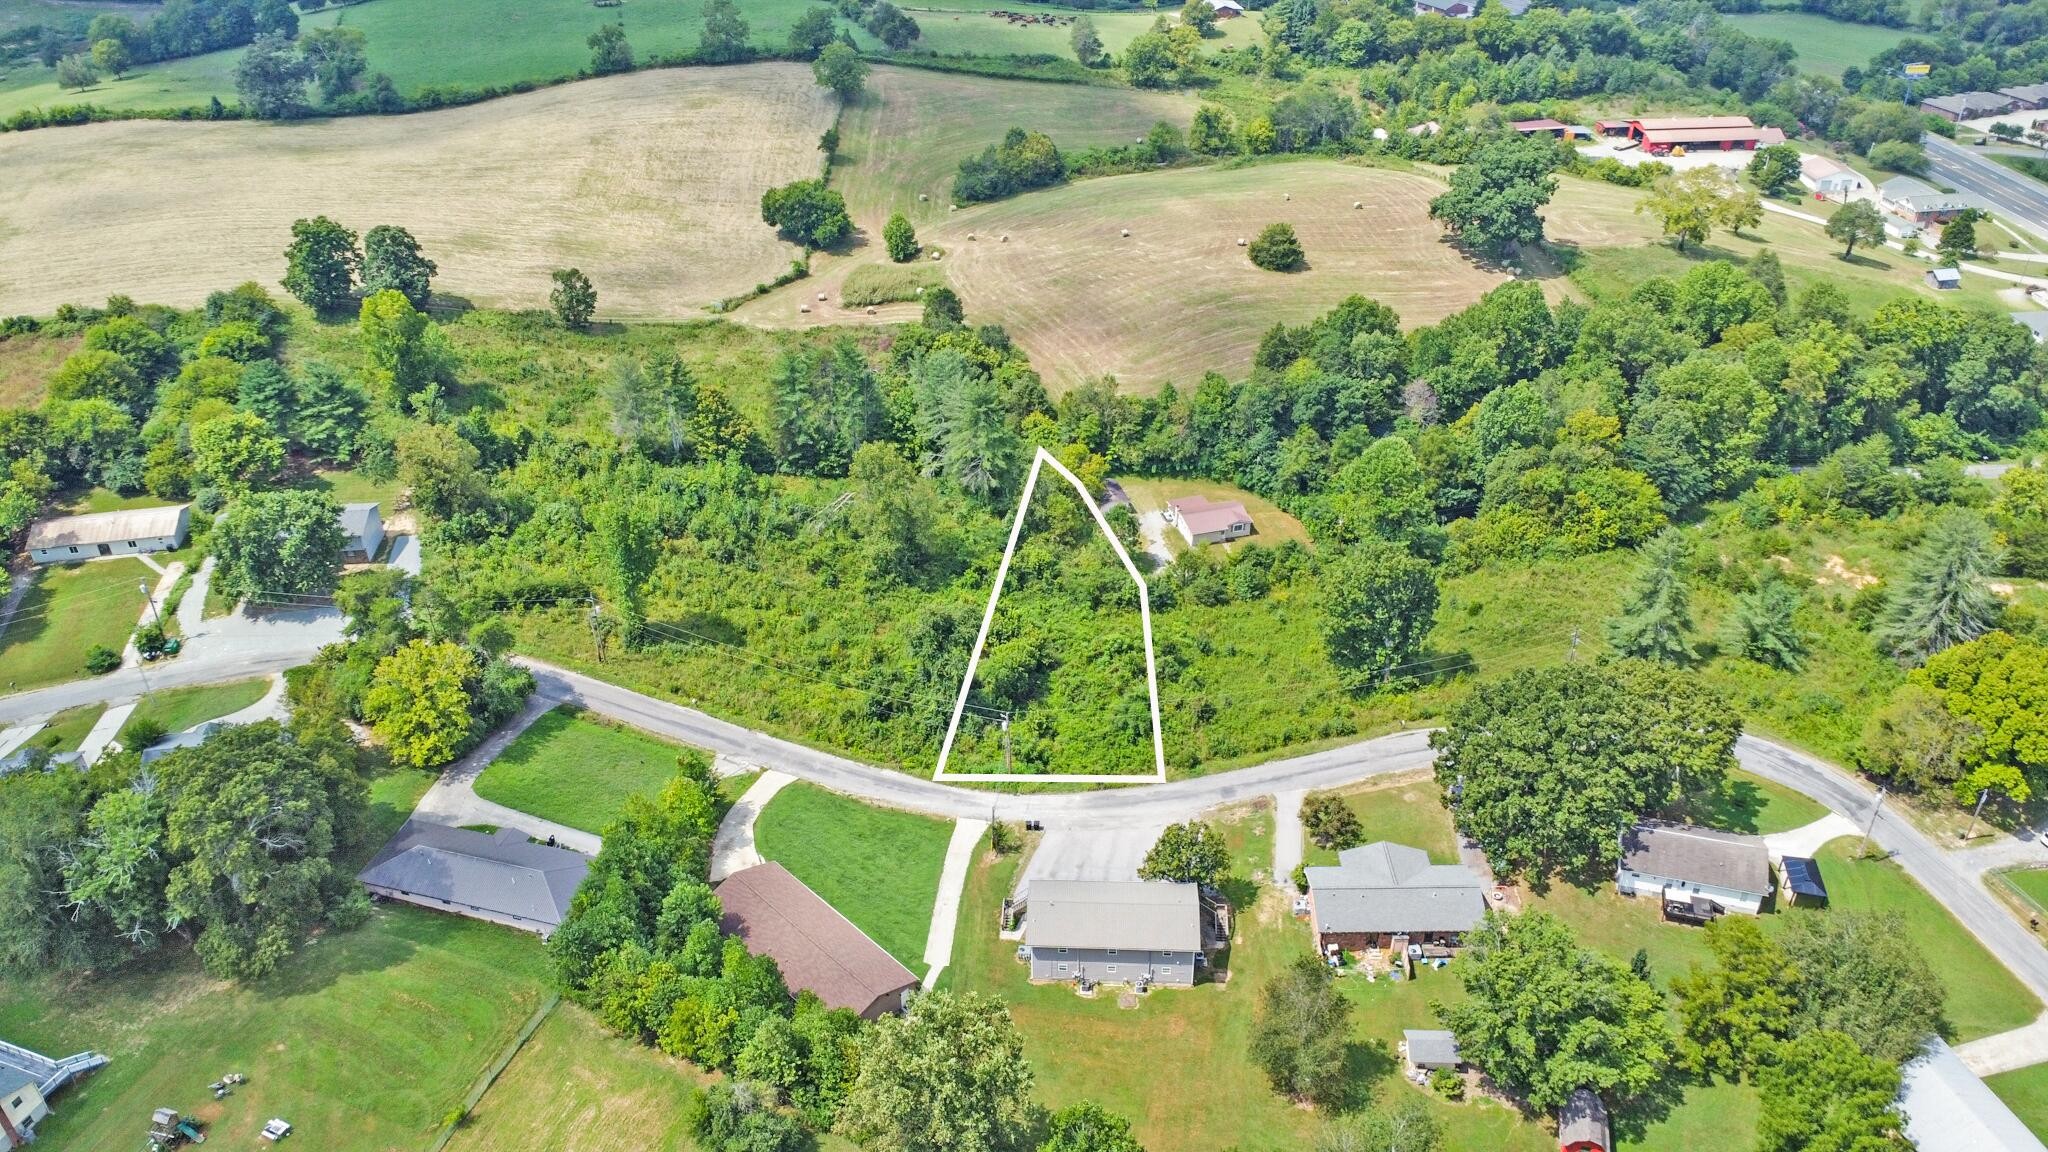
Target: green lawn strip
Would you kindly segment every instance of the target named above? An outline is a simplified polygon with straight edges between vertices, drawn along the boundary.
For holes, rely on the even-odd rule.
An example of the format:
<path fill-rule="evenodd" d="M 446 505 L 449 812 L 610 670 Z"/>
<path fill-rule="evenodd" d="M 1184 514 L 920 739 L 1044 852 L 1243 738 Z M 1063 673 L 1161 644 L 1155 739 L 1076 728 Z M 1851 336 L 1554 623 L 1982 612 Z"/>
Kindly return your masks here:
<path fill-rule="evenodd" d="M 1668 990 L 1671 978 L 1683 974 L 1691 965 L 1711 966 L 1712 957 L 1701 929 L 1664 921 L 1657 901 L 1622 896 L 1609 881 L 1587 891 L 1559 880 L 1541 894 L 1523 893 L 1524 908 L 1549 911 L 1572 926 L 1581 943 L 1627 964 L 1639 949 L 1647 954 L 1652 980 L 1659 988 Z M 1769 928 L 1774 918 L 1767 916 L 1764 921 Z"/>
<path fill-rule="evenodd" d="M 1722 793 L 1694 806 L 1687 816 L 1688 821 L 1703 826 L 1746 834 L 1769 835 L 1801 827 L 1821 819 L 1830 813 L 1826 807 L 1782 785 L 1738 770 L 1730 772 Z"/>
<path fill-rule="evenodd" d="M 404 906 L 391 906 L 355 932 L 325 934 L 305 944 L 274 978 L 248 985 L 208 979 L 182 947 L 92 980 L 19 979 L 0 984 L 0 1035 L 40 1051 L 66 1054 L 88 1048 L 110 1055 L 111 1065 L 66 1092 L 38 1134 L 56 1151 L 137 1147 L 151 1109 L 168 1106 L 198 1118 L 223 1147 L 257 1147 L 259 1130 L 270 1117 L 285 1116 L 308 1145 L 345 1152 L 423 1147 L 469 1085 L 528 1018 L 547 991 L 548 963 L 539 942 L 530 934 Z M 229 1071 L 245 1073 L 249 1081 L 225 1101 L 212 1101 L 205 1085 Z"/>
<path fill-rule="evenodd" d="M 2048 1141 L 2048 1064 L 2038 1064 L 2033 1066 L 1986 1077 L 1984 1082 L 2018 1117 L 2036 1136 Z"/>
<path fill-rule="evenodd" d="M 1848 67 L 1867 68 L 1873 57 L 1895 46 L 1909 34 L 1907 30 L 1845 21 L 1814 13 L 1785 11 L 1730 13 L 1722 19 L 1751 35 L 1788 41 L 1797 48 L 1796 64 L 1803 70 L 1839 78 Z"/>
<path fill-rule="evenodd" d="M 478 778 L 474 789 L 481 798 L 548 820 L 597 833 L 623 809 L 628 796 L 656 792 L 674 776 L 683 747 L 594 717 L 567 706 L 548 712 L 524 732 Z"/>
<path fill-rule="evenodd" d="M 1434 781 L 1427 778 L 1393 785 L 1377 782 L 1341 791 L 1341 795 L 1359 819 L 1363 834 L 1360 844 L 1383 840 L 1424 849 L 1435 863 L 1456 863 L 1458 859 L 1456 835 L 1451 819 L 1440 802 Z M 1305 863 L 1312 865 L 1334 865 L 1339 852 L 1305 841 Z"/>
<path fill-rule="evenodd" d="M 23 598 L 15 615 L 0 635 L 0 691 L 19 691 L 85 677 L 85 653 L 98 644 L 119 652 L 134 629 L 145 602 L 138 581 L 154 586 L 157 575 L 136 559 L 122 558 L 74 565 L 45 567 L 37 573 L 35 585 Z"/>
<path fill-rule="evenodd" d="M 123 727 L 123 734 L 129 733 L 137 723 L 154 723 L 167 733 L 177 733 L 201 723 L 237 712 L 256 704 L 269 691 L 270 683 L 266 676 L 222 683 L 171 689 L 151 693 L 142 699 Z"/>
<path fill-rule="evenodd" d="M 449 1150 L 584 1147 L 590 1128 L 599 1125 L 640 1149 L 685 1150 L 695 1148 L 689 1137 L 688 1110 L 703 1074 L 688 1063 L 666 1056 L 655 1048 L 610 1034 L 586 1009 L 563 1002 L 518 1053 L 448 1143 Z"/>
<path fill-rule="evenodd" d="M 923 955 L 951 828 L 949 821 L 867 805 L 800 781 L 779 791 L 757 819 L 755 840 L 764 859 L 777 861 L 915 973 L 924 972 Z"/>
<path fill-rule="evenodd" d="M 370 782 L 368 810 L 364 818 L 362 842 L 365 846 L 359 859 L 348 862 L 345 867 L 350 873 L 361 869 L 404 823 L 438 775 L 433 771 L 415 769 L 391 768 Z"/>
<path fill-rule="evenodd" d="M 29 739 L 28 744 L 54 752 L 76 751 L 90 731 L 92 727 L 105 710 L 105 704 L 96 703 L 65 710 L 56 714 Z"/>
<path fill-rule="evenodd" d="M 1817 855 L 1834 911 L 1867 909 L 1895 913 L 1904 921 L 1907 935 L 1924 945 L 1930 963 L 1947 988 L 1946 1014 L 1953 1030 L 1952 1041 L 1963 1042 L 2016 1028 L 2033 1021 L 2042 1004 L 1966 929 L 1893 862 L 1879 858 L 1855 859 L 1856 840 L 1844 838 L 1829 843 Z M 1777 917 L 1766 917 L 1767 925 L 1802 915 L 1827 915 L 1828 911 L 1789 907 Z"/>
<path fill-rule="evenodd" d="M 1997 881 L 2016 893 L 2029 905 L 2043 914 L 2048 914 L 2048 868 L 2014 868 L 1993 873 Z"/>

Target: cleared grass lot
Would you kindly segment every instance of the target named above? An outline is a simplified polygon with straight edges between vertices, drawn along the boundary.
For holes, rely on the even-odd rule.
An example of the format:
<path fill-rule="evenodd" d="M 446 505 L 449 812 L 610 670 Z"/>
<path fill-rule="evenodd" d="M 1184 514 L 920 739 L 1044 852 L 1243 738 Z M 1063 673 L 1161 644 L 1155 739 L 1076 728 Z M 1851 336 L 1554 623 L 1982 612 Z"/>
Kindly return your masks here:
<path fill-rule="evenodd" d="M 137 582 L 156 583 L 156 574 L 139 560 L 125 557 L 73 565 L 43 567 L 36 573 L 34 585 L 0 635 L 0 691 L 18 691 L 85 677 L 85 653 L 96 644 L 120 651 L 137 622 L 145 603 Z"/>
<path fill-rule="evenodd" d="M 256 704 L 268 691 L 270 683 L 267 677 L 165 690 L 145 696 L 132 714 L 122 731 L 125 737 L 138 722 L 153 722 L 165 732 L 173 734 L 207 721 L 229 715 Z"/>
<path fill-rule="evenodd" d="M 763 859 L 778 862 L 914 973 L 924 973 L 923 956 L 944 858 L 953 827 L 949 822 L 915 814 L 871 806 L 799 780 L 779 791 L 757 818 L 756 842 Z"/>
<path fill-rule="evenodd" d="M 1804 70 L 1838 78 L 1849 67 L 1867 67 L 1873 57 L 1895 46 L 1912 33 L 1908 30 L 1842 21 L 1815 13 L 1792 11 L 1728 13 L 1722 19 L 1753 35 L 1791 42 L 1797 52 L 1796 64 Z"/>
<path fill-rule="evenodd" d="M 596 833 L 621 812 L 630 795 L 656 793 L 676 774 L 678 757 L 688 751 L 682 746 L 594 718 L 566 705 L 544 715 L 518 737 L 477 779 L 474 790 L 483 798 L 541 818 Z"/>
<path fill-rule="evenodd" d="M 210 291 L 245 280 L 278 281 L 291 220 L 324 212 L 360 231 L 384 222 L 409 227 L 440 268 L 437 290 L 478 304 L 519 308 L 545 306 L 551 269 L 574 264 L 592 278 L 606 318 L 681 317 L 781 272 L 797 253 L 759 221 L 759 197 L 766 187 L 817 174 L 819 135 L 834 121 L 833 99 L 800 64 L 654 70 L 430 113 L 290 123 L 116 123 L 0 135 L 0 166 L 22 192 L 0 204 L 0 314 L 47 313 L 63 302 L 100 300 L 115 292 L 169 305 L 196 305 Z"/>
<path fill-rule="evenodd" d="M 2030 1067 L 1985 1078 L 1986 1085 L 2005 1102 L 2036 1136 L 2048 1141 L 2048 1063 Z"/>
<path fill-rule="evenodd" d="M 66 710 L 56 714 L 29 739 L 28 745 L 42 748 L 54 753 L 77 750 L 105 709 L 103 704 L 89 704 Z"/>

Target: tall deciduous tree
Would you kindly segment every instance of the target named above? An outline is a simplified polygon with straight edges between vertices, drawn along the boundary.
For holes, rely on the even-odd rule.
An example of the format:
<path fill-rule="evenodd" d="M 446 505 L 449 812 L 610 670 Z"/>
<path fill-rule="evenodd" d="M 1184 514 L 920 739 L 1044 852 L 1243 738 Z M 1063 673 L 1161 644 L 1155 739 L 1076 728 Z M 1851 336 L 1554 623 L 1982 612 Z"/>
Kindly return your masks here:
<path fill-rule="evenodd" d="M 1219 885 L 1229 872 L 1230 859 L 1227 847 L 1219 829 L 1204 821 L 1193 820 L 1168 826 L 1147 854 L 1139 870 L 1140 877 L 1149 880 L 1197 883 L 1212 887 Z"/>
<path fill-rule="evenodd" d="M 905 1152 L 1019 1152 L 1028 1146 L 1039 1117 L 1030 1096 L 1034 1077 L 1024 1057 L 1021 1035 L 1001 1001 L 976 993 L 937 991 L 917 997 L 903 1016 L 886 1016 L 871 1026 L 860 1044 L 859 1073 L 838 1116 L 837 1129 L 865 1145 Z"/>
<path fill-rule="evenodd" d="M 1754 193 L 1739 186 L 1717 167 L 1696 168 L 1658 180 L 1636 209 L 1657 216 L 1665 235 L 1673 238 L 1681 252 L 1690 245 L 1704 243 L 1714 227 L 1725 227 L 1738 232 L 1761 221 L 1761 208 Z"/>
<path fill-rule="evenodd" d="M 1771 1055 L 1772 1046 L 1790 1034 L 1798 1006 L 1797 987 L 1798 972 L 1784 948 L 1764 934 L 1755 918 L 1729 915 L 1709 924 L 1704 933 L 1715 963 L 1710 967 L 1695 966 L 1671 981 L 1680 1021 L 1679 1060 L 1692 1073 L 1736 1079 L 1750 1074 Z"/>
<path fill-rule="evenodd" d="M 285 444 L 261 417 L 247 412 L 233 411 L 193 425 L 190 432 L 191 461 L 194 472 L 225 492 L 244 492 L 257 482 L 276 474 L 283 466 Z"/>
<path fill-rule="evenodd" d="M 1877 208 L 1870 201 L 1856 200 L 1845 204 L 1830 215 L 1825 226 L 1826 235 L 1844 245 L 1843 258 L 1851 256 L 1858 245 L 1874 245 L 1882 243 L 1885 235 L 1883 219 Z"/>
<path fill-rule="evenodd" d="M 306 84 L 314 75 L 314 65 L 298 54 L 290 36 L 275 33 L 257 36 L 245 51 L 234 70 L 234 82 L 243 107 L 251 114 L 261 119 L 290 119 L 307 113 Z"/>
<path fill-rule="evenodd" d="M 1037 1152 L 1146 1152 L 1132 1134 L 1129 1121 L 1091 1101 L 1083 1101 L 1057 1110 L 1047 1120 L 1045 1140 L 1038 1145 Z"/>
<path fill-rule="evenodd" d="M 1442 1152 L 1444 1145 L 1443 1123 L 1422 1098 L 1412 1093 L 1402 1093 L 1399 1102 L 1385 1107 L 1376 1107 L 1333 1121 L 1318 1134 L 1313 1152 Z"/>
<path fill-rule="evenodd" d="M 1781 940 L 1798 973 L 1799 1006 L 1794 1031 L 1829 1029 L 1849 1035 L 1858 1048 L 1880 1059 L 1898 1062 L 1909 1058 L 1942 1027 L 1945 987 L 1929 963 L 1922 941 L 1894 914 L 1836 909 L 1826 916 L 1798 917 Z"/>
<path fill-rule="evenodd" d="M 814 77 L 818 84 L 832 89 L 844 103 L 853 103 L 863 91 L 869 68 L 856 49 L 844 43 L 835 42 L 825 46 L 813 62 Z"/>
<path fill-rule="evenodd" d="M 597 299 L 597 295 L 590 281 L 578 268 L 556 269 L 552 274 L 554 285 L 550 295 L 550 305 L 557 319 L 566 327 L 579 329 L 588 327 L 593 317 Z"/>
<path fill-rule="evenodd" d="M 281 285 L 302 303 L 318 312 L 332 311 L 345 303 L 351 296 L 356 272 L 361 260 L 355 233 L 325 216 L 296 220 L 292 226 L 292 241 L 286 250 L 287 269 Z"/>
<path fill-rule="evenodd" d="M 1908 559 L 1905 571 L 1890 591 L 1873 631 L 1880 644 L 1902 662 L 1916 663 L 1951 646 L 1974 639 L 1995 627 L 2004 609 L 1988 585 L 1988 578 L 1999 570 L 2000 556 L 1988 526 L 1977 513 L 1957 508 L 1943 513 Z"/>
<path fill-rule="evenodd" d="M 907 217 L 900 211 L 890 216 L 884 227 L 883 237 L 888 255 L 892 262 L 905 263 L 915 258 L 919 252 L 919 247 L 913 227 Z"/>
<path fill-rule="evenodd" d="M 749 27 L 733 0 L 709 0 L 704 12 L 704 22 L 697 52 L 699 58 L 708 63 L 730 63 L 747 59 L 752 55 Z"/>
<path fill-rule="evenodd" d="M 1539 1111 L 1555 1110 L 1578 1088 L 1589 1088 L 1607 1098 L 1635 1096 L 1657 1082 L 1669 1060 L 1671 1043 L 1663 998 L 1649 983 L 1609 957 L 1580 947 L 1569 926 L 1548 912 L 1532 911 L 1516 917 L 1490 911 L 1481 926 L 1468 936 L 1460 965 L 1469 999 L 1451 1006 L 1435 1001 L 1432 1008 L 1457 1037 L 1461 1055 Z"/>
<path fill-rule="evenodd" d="M 1689 636 L 1693 628 L 1688 589 L 1684 573 L 1685 543 L 1681 533 L 1669 528 L 1642 548 L 1642 562 L 1634 583 L 1624 599 L 1620 615 L 1608 621 L 1605 632 L 1610 646 L 1625 656 L 1674 663 L 1689 662 L 1695 655 Z"/>
<path fill-rule="evenodd" d="M 1968 773 L 1954 782 L 1958 802 L 1973 803 L 1979 790 L 1988 787 L 2021 804 L 2048 778 L 2048 646 L 1998 630 L 1938 653 L 1912 674 L 1913 685 L 1938 693 L 1944 712 L 1971 737 L 1961 744 L 1961 765 Z"/>
<path fill-rule="evenodd" d="M 1939 264 L 1955 268 L 1962 260 L 1978 258 L 1978 224 L 1988 219 L 1988 215 L 1979 209 L 1973 207 L 1964 209 L 1941 226 L 1941 233 L 1935 248 Z"/>
<path fill-rule="evenodd" d="M 417 310 L 401 291 L 387 288 L 364 297 L 359 312 L 359 330 L 364 354 L 364 379 L 394 406 L 406 405 L 431 386 L 452 380 L 451 360 L 443 338 L 425 314 Z"/>
<path fill-rule="evenodd" d="M 309 29 L 299 39 L 299 52 L 311 66 L 313 79 L 324 103 L 331 104 L 356 91 L 367 68 L 366 37 L 362 29 L 339 24 L 331 26 Z"/>
<path fill-rule="evenodd" d="M 607 602 L 620 617 L 626 644 L 635 644 L 645 623 L 644 588 L 658 558 L 658 545 L 653 517 L 637 501 L 622 497 L 601 505 L 592 515 L 597 551 L 604 569 Z"/>
<path fill-rule="evenodd" d="M 1350 1002 L 1336 990 L 1329 967 L 1316 955 L 1299 955 L 1260 989 L 1250 1043 L 1250 1056 L 1266 1074 L 1273 1090 L 1294 1099 L 1322 1104 L 1338 1101 L 1347 1087 L 1346 1055 Z"/>
<path fill-rule="evenodd" d="M 1346 687 L 1354 691 L 1368 690 L 1408 665 L 1420 651 L 1433 624 L 1439 593 L 1430 566 L 1394 544 L 1369 539 L 1350 548 L 1337 558 L 1322 565 L 1318 575 L 1323 611 L 1322 633 L 1327 652 Z"/>
<path fill-rule="evenodd" d="M 1104 61 L 1105 55 L 1103 44 L 1091 18 L 1085 14 L 1075 18 L 1070 29 L 1070 46 L 1077 60 L 1085 67 L 1093 68 L 1098 66 Z"/>
<path fill-rule="evenodd" d="M 819 4 L 806 10 L 791 27 L 788 42 L 789 52 L 798 59 L 814 60 L 827 45 L 834 43 L 835 17 L 833 9 Z"/>
<path fill-rule="evenodd" d="M 1731 706 L 1690 672 L 1651 662 L 1624 661 L 1598 668 L 1579 663 L 1522 672 L 1477 688 L 1451 710 L 1445 727 L 1431 736 L 1437 782 L 1454 804 L 1458 825 L 1485 849 L 1495 868 L 1507 874 L 1535 871 L 1610 872 L 1619 856 L 1619 836 L 1642 817 L 1693 797 L 1712 795 L 1723 785 L 1741 723 Z"/>
<path fill-rule="evenodd" d="M 788 241 L 812 249 L 829 248 L 851 233 L 852 225 L 842 196 L 819 179 L 798 181 L 768 190 L 762 197 L 761 212 L 763 221 L 772 226 Z"/>
<path fill-rule="evenodd" d="M 364 235 L 361 271 L 362 290 L 367 295 L 389 290 L 400 292 L 414 308 L 424 308 L 431 295 L 431 280 L 438 270 L 437 265 L 423 254 L 417 240 L 403 227 L 381 225 L 372 228 Z"/>
<path fill-rule="evenodd" d="M 586 42 L 592 51 L 590 70 L 592 75 L 600 76 L 633 70 L 634 62 L 633 50 L 627 40 L 623 24 L 614 22 L 602 26 L 588 37 Z"/>
<path fill-rule="evenodd" d="M 213 585 L 231 599 L 275 595 L 287 598 L 331 592 L 339 576 L 341 550 L 347 541 L 338 519 L 340 508 L 326 493 L 305 491 L 255 492 L 235 502 L 211 539 L 217 566 Z"/>
<path fill-rule="evenodd" d="M 1797 148 L 1789 144 L 1776 144 L 1757 149 L 1746 168 L 1749 177 L 1764 195 L 1775 196 L 1787 194 L 1799 183 L 1801 155 Z"/>
<path fill-rule="evenodd" d="M 1819 1148 L 1849 1152 L 1908 1152 L 1916 1146 L 1904 1134 L 1904 1120 L 1896 1105 L 1902 1079 L 1897 1064 L 1861 1049 L 1852 1037 L 1830 1030 L 1820 1030 L 1802 1036 L 1779 1051 L 1777 1059 L 1757 1074 L 1762 1104 L 1757 1133 L 1756 1152 L 1810 1152 Z"/>
<path fill-rule="evenodd" d="M 1547 138 L 1495 138 L 1479 146 L 1451 176 L 1449 190 L 1431 200 L 1428 213 L 1456 234 L 1466 245 L 1496 259 L 1504 257 L 1516 246 L 1539 243 L 1544 239 L 1542 209 L 1556 189 L 1557 150 Z"/>
<path fill-rule="evenodd" d="M 454 643 L 415 640 L 378 662 L 374 679 L 362 700 L 363 716 L 397 763 L 430 769 L 450 762 L 468 746 L 472 731 L 472 700 L 470 685 L 482 672 L 475 652 Z"/>

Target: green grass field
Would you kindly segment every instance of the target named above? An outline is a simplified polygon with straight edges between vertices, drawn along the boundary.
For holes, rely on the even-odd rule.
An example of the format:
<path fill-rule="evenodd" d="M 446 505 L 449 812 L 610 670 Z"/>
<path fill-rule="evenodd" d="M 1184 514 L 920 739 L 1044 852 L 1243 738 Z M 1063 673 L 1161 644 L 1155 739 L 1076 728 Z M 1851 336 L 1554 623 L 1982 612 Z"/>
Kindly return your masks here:
<path fill-rule="evenodd" d="M 548 965 L 539 941 L 529 934 L 404 906 L 393 906 L 357 931 L 316 936 L 272 979 L 247 985 L 211 980 L 183 948 L 94 980 L 16 979 L 0 984 L 0 1035 L 41 1051 L 66 1054 L 90 1048 L 111 1056 L 111 1064 L 56 1100 L 56 1111 L 39 1129 L 38 1149 L 66 1152 L 139 1147 L 152 1108 L 168 1106 L 200 1119 L 221 1147 L 257 1148 L 259 1128 L 273 1116 L 287 1117 L 304 1145 L 343 1152 L 423 1148 L 472 1082 L 533 1012 L 546 992 Z M 248 1083 L 223 1102 L 212 1101 L 205 1085 L 230 1070 L 247 1074 Z"/>
<path fill-rule="evenodd" d="M 123 558 L 37 570 L 35 583 L 0 636 L 0 691 L 18 691 L 86 677 L 85 656 L 89 648 L 100 644 L 119 652 L 134 628 L 145 603 L 137 581 L 155 585 L 157 575 L 137 559 Z"/>
<path fill-rule="evenodd" d="M 1704 826 L 1753 835 L 1770 835 L 1804 826 L 1827 816 L 1829 810 L 1816 802 L 1779 784 L 1736 770 L 1730 774 L 1721 793 L 1697 805 L 1687 818 L 1693 822 Z"/>
<path fill-rule="evenodd" d="M 104 704 L 89 704 L 65 710 L 54 715 L 29 739 L 28 744 L 54 752 L 75 751 L 105 710 Z"/>
<path fill-rule="evenodd" d="M 929 817 L 868 805 L 799 781 L 780 790 L 756 819 L 756 843 L 763 858 L 780 863 L 914 973 L 924 973 L 923 954 L 952 825 Z"/>
<path fill-rule="evenodd" d="M 1455 864 L 1458 860 L 1456 833 L 1449 814 L 1441 805 L 1434 780 L 1427 777 L 1391 785 L 1377 782 L 1339 791 L 1346 803 L 1357 816 L 1364 834 L 1361 844 L 1383 840 L 1424 849 L 1437 864 Z M 1304 841 L 1305 863 L 1311 865 L 1329 865 L 1337 863 L 1338 851 Z"/>
<path fill-rule="evenodd" d="M 1790 11 L 1727 13 L 1721 18 L 1751 35 L 1788 41 L 1797 51 L 1797 65 L 1804 70 L 1838 78 L 1849 67 L 1867 68 L 1873 56 L 1895 46 L 1909 34 L 1906 30 L 1848 22 L 1815 13 Z"/>
<path fill-rule="evenodd" d="M 2048 1064 L 2038 1064 L 2033 1066 L 1984 1078 L 1985 1084 L 2008 1105 L 2035 1135 L 2048 1141 Z"/>
<path fill-rule="evenodd" d="M 564 1001 L 527 1042 L 451 1139 L 447 1147 L 455 1152 L 489 1152 L 509 1148 L 552 1149 L 562 1152 L 619 1148 L 621 1139 L 649 1152 L 691 1152 L 695 1146 L 689 1134 L 687 1109 L 704 1075 L 692 1065 L 664 1055 L 655 1048 L 609 1034 L 587 1010 Z"/>
<path fill-rule="evenodd" d="M 597 833 L 621 811 L 630 795 L 657 792 L 676 773 L 678 756 L 686 749 L 634 730 L 604 722 L 566 706 L 547 713 L 526 730 L 476 779 L 475 790 L 483 798 L 544 819 Z"/>
<path fill-rule="evenodd" d="M 2016 891 L 2039 908 L 2048 909 L 2048 868 L 2019 868 L 1994 873 L 2000 882 Z"/>
<path fill-rule="evenodd" d="M 267 677 L 256 677 L 251 679 L 165 690 L 144 696 L 122 730 L 124 738 L 138 722 L 152 722 L 168 733 L 177 733 L 206 721 L 223 717 L 253 705 L 263 698 L 271 686 Z"/>

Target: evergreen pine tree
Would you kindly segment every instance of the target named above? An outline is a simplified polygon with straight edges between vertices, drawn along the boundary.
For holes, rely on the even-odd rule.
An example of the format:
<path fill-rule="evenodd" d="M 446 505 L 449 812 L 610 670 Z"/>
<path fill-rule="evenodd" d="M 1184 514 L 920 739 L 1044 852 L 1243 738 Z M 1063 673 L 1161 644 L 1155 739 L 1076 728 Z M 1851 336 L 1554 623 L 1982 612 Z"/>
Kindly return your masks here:
<path fill-rule="evenodd" d="M 1695 654 L 1688 635 L 1692 630 L 1688 589 L 1680 568 L 1684 558 L 1684 541 L 1676 529 L 1668 529 L 1643 547 L 1644 564 L 1624 602 L 1621 614 L 1607 622 L 1606 633 L 1609 644 L 1622 655 L 1675 663 L 1690 661 Z"/>
<path fill-rule="evenodd" d="M 1796 624 L 1795 614 L 1800 602 L 1799 592 L 1782 579 L 1770 578 L 1750 592 L 1738 596 L 1728 626 L 1728 645 L 1733 652 L 1748 659 L 1789 671 L 1797 671 L 1803 666 L 1807 648 L 1806 638 Z"/>
<path fill-rule="evenodd" d="M 1999 568 L 2000 557 L 1988 526 L 1978 515 L 1957 508 L 1938 520 L 1909 559 L 1906 572 L 1887 599 L 1874 631 L 1880 645 L 1903 662 L 1916 663 L 1953 645 L 1975 638 L 1994 628 L 2003 609 L 1985 579 Z"/>

